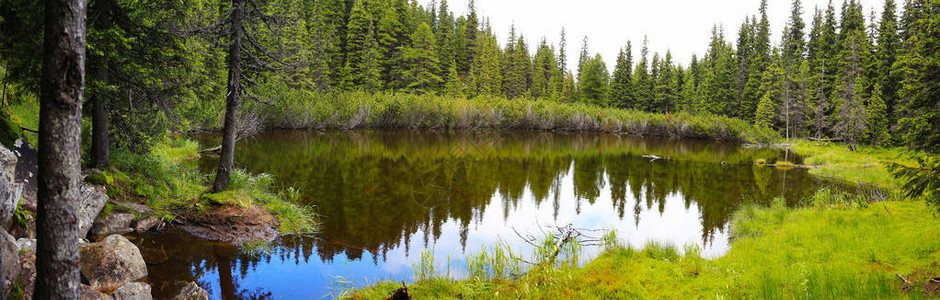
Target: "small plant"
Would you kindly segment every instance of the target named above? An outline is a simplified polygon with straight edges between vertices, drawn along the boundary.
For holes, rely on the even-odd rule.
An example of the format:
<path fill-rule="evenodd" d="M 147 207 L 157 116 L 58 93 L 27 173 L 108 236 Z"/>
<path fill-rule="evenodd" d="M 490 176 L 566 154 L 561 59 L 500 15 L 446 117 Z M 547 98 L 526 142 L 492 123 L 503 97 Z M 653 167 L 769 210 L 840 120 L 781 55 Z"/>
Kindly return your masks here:
<path fill-rule="evenodd" d="M 415 274 L 415 279 L 420 281 L 432 279 L 435 275 L 434 262 L 434 253 L 433 249 L 424 249 L 421 253 L 421 257 L 419 262 L 415 265 L 413 267 Z"/>
<path fill-rule="evenodd" d="M 270 242 L 262 240 L 257 240 L 244 243 L 239 246 L 239 250 L 244 256 L 252 258 L 257 258 L 265 255 L 269 255 L 274 252 L 274 245 Z"/>

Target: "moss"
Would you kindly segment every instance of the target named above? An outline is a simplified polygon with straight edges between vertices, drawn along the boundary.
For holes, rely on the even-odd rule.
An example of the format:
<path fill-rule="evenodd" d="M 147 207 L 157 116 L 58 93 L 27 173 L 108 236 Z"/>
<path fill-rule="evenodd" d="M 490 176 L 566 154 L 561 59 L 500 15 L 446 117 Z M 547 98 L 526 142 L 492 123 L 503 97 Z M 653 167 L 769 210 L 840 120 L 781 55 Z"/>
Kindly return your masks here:
<path fill-rule="evenodd" d="M 25 138 L 20 126 L 20 122 L 18 118 L 10 112 L 10 108 L 8 106 L 0 107 L 0 144 L 1 144 L 9 149 L 13 149 L 16 140 Z"/>
<path fill-rule="evenodd" d="M 110 187 L 114 185 L 114 179 L 108 171 L 103 171 L 101 172 L 95 172 L 85 177 L 85 182 L 97 185 L 101 185 L 106 187 Z"/>

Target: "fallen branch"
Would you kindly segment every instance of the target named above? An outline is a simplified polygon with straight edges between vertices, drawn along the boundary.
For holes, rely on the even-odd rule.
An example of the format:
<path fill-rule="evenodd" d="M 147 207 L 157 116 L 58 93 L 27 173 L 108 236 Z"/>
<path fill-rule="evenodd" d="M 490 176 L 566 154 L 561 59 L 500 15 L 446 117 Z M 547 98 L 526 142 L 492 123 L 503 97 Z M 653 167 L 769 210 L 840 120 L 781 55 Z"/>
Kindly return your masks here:
<path fill-rule="evenodd" d="M 901 288 L 902 291 L 905 292 L 909 291 L 914 284 L 899 273 L 897 271 L 896 274 L 904 283 L 902 283 Z"/>
<path fill-rule="evenodd" d="M 39 131 L 37 130 L 32 129 L 21 126 L 20 125 L 20 129 L 24 131 L 35 133 L 39 134 Z"/>

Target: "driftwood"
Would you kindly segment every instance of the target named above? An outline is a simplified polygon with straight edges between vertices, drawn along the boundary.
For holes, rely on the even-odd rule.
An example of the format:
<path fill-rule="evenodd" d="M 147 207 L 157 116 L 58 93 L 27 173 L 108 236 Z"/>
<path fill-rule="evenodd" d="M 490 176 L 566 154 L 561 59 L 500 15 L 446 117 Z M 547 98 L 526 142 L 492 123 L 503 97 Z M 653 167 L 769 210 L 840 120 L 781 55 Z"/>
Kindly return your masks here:
<path fill-rule="evenodd" d="M 645 158 L 650 159 L 650 162 L 660 159 L 662 159 L 664 158 L 656 155 L 647 154 L 649 155 L 642 155 L 641 157 Z"/>
<path fill-rule="evenodd" d="M 896 274 L 903 282 L 901 286 L 901 291 L 904 292 L 908 292 L 914 285 L 912 282 L 907 279 L 902 275 L 900 273 L 896 272 Z"/>

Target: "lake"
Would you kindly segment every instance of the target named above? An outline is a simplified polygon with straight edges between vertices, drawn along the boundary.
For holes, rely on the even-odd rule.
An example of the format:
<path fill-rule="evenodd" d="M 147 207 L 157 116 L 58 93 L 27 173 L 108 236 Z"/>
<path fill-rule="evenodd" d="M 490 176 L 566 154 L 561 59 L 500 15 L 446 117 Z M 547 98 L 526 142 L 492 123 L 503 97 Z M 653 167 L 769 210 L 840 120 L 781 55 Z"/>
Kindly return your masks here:
<path fill-rule="evenodd" d="M 384 280 L 411 281 L 415 275 L 411 267 L 420 261 L 424 249 L 432 249 L 436 269 L 456 279 L 465 275 L 466 257 L 501 242 L 518 254 L 530 258 L 532 249 L 519 235 L 543 236 L 554 226 L 572 225 L 583 229 L 615 229 L 621 241 L 640 248 L 651 241 L 683 247 L 698 247 L 705 258 L 721 257 L 729 249 L 729 222 L 735 209 L 748 202 L 767 204 L 780 197 L 793 207 L 823 185 L 836 185 L 809 175 L 805 169 L 783 169 L 754 165 L 757 160 L 802 162 L 782 149 L 755 148 L 721 142 L 629 137 L 608 134 L 501 131 L 469 131 L 447 132 L 394 130 L 359 131 L 267 131 L 238 143 L 235 164 L 253 173 L 272 173 L 280 186 L 300 189 L 305 203 L 314 206 L 323 219 L 320 233 L 310 237 L 288 236 L 276 240 L 271 254 L 252 257 L 229 245 L 202 240 L 175 230 L 139 236 L 134 241 L 143 248 L 166 251 L 167 261 L 148 267 L 155 298 L 173 297 L 185 281 L 196 281 L 210 292 L 213 299 L 306 299 L 331 298 L 346 288 Z M 214 172 L 218 158 L 206 157 L 197 162 L 203 171 Z M 600 247 L 584 246 L 584 260 L 600 253 Z M 204 136 L 199 138 L 205 147 L 218 145 L 218 137 Z"/>

